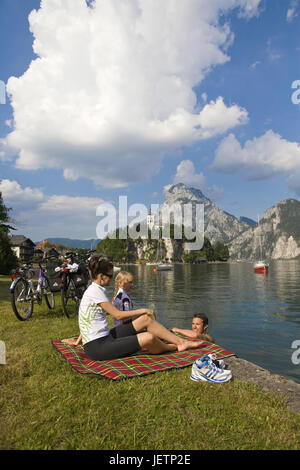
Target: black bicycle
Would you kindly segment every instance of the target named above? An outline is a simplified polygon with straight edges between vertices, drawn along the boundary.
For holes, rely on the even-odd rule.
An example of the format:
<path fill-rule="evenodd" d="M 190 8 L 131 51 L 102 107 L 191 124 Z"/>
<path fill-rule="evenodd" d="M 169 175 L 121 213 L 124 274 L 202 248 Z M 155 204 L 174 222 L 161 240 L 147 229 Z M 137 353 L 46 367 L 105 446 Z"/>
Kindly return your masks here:
<path fill-rule="evenodd" d="M 61 301 L 64 314 L 69 318 L 75 317 L 78 313 L 79 308 L 79 304 L 84 292 L 90 283 L 90 275 L 86 263 L 92 251 L 88 251 L 84 256 L 80 258 L 77 252 L 68 252 L 65 256 L 65 261 L 63 265 L 59 267 L 59 272 L 61 276 Z"/>
<path fill-rule="evenodd" d="M 45 270 L 39 262 L 39 271 L 37 285 L 34 284 L 33 279 L 35 273 L 32 266 L 32 263 L 25 263 L 17 270 L 10 274 L 12 281 L 10 288 L 11 294 L 11 302 L 14 313 L 20 321 L 27 321 L 32 315 L 35 301 L 41 306 L 43 296 L 49 309 L 55 309 L 55 301 L 53 293 L 51 291 L 49 280 L 45 273 Z"/>

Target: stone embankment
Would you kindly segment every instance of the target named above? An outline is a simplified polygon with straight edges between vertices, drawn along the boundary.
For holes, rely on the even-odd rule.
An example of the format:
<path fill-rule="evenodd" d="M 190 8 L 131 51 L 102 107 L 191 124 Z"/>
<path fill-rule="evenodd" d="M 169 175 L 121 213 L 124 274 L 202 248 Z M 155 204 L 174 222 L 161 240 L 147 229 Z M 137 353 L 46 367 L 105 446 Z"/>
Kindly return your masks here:
<path fill-rule="evenodd" d="M 228 369 L 232 370 L 233 377 L 245 382 L 257 385 L 262 388 L 264 392 L 279 394 L 284 398 L 288 409 L 294 412 L 300 412 L 300 384 L 276 374 L 274 374 L 263 368 L 257 365 L 240 358 L 234 357 L 225 358 L 224 361 Z"/>

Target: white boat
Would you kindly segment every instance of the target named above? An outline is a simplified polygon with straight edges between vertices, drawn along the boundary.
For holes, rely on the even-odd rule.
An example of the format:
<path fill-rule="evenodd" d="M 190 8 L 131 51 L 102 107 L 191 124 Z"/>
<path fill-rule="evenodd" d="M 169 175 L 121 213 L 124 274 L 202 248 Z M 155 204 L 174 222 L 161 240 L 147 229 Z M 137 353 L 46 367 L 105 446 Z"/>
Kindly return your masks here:
<path fill-rule="evenodd" d="M 173 266 L 170 264 L 165 264 L 161 262 L 158 261 L 159 257 L 160 245 L 160 239 L 159 239 L 157 244 L 156 259 L 155 265 L 154 272 L 161 271 L 168 271 L 173 269 Z"/>
<path fill-rule="evenodd" d="M 157 264 L 155 268 L 154 269 L 154 270 L 159 271 L 163 271 L 172 270 L 173 268 L 173 266 L 168 264 Z"/>
<path fill-rule="evenodd" d="M 262 250 L 261 237 L 261 233 L 259 236 L 260 258 L 260 259 L 254 263 L 254 272 L 259 273 L 267 273 L 269 268 L 269 264 L 262 260 Z M 258 227 L 259 225 L 259 216 L 258 218 Z"/>

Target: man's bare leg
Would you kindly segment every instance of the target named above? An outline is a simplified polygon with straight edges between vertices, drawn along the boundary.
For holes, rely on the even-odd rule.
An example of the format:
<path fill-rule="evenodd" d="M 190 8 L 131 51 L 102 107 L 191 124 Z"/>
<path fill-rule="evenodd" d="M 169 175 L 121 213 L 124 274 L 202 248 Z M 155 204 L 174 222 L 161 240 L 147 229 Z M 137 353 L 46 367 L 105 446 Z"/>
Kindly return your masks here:
<path fill-rule="evenodd" d="M 202 343 L 202 341 L 191 341 L 183 339 L 177 336 L 172 333 L 166 328 L 154 319 L 147 315 L 143 315 L 132 321 L 132 324 L 137 332 L 144 330 L 146 328 L 147 332 L 151 333 L 158 338 L 165 341 L 170 344 L 177 345 L 177 350 L 181 352 L 190 349 L 199 347 Z"/>

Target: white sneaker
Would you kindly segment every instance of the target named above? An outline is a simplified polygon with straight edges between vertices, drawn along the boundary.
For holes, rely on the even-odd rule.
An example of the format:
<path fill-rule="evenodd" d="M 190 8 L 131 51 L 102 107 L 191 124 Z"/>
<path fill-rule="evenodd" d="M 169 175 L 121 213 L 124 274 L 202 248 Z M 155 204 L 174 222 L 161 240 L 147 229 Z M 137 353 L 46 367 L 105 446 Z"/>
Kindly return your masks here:
<path fill-rule="evenodd" d="M 208 354 L 207 356 L 203 356 L 200 360 L 203 360 L 207 358 L 210 358 L 212 361 L 219 369 L 224 370 L 225 368 L 225 363 L 222 359 L 220 360 L 215 358 L 218 357 L 214 354 Z"/>
<path fill-rule="evenodd" d="M 194 381 L 208 381 L 214 383 L 223 383 L 228 381 L 232 378 L 232 374 L 230 370 L 226 370 L 222 368 L 217 367 L 213 361 L 212 355 L 208 355 L 196 360 L 193 364 L 190 378 Z"/>

